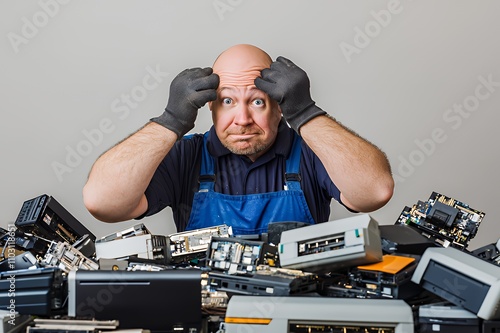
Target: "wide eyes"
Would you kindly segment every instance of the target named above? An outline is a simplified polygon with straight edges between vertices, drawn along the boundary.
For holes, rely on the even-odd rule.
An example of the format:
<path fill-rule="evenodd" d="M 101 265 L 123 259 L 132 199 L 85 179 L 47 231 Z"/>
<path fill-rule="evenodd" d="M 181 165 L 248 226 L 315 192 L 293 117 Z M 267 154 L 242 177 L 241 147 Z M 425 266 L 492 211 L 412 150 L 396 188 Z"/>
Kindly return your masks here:
<path fill-rule="evenodd" d="M 255 99 L 253 102 L 254 105 L 257 106 L 264 106 L 264 104 L 265 104 L 263 99 Z"/>
<path fill-rule="evenodd" d="M 265 105 L 265 104 L 264 100 L 260 98 L 257 98 L 253 100 L 252 103 L 254 106 L 261 107 Z M 232 98 L 226 97 L 224 98 L 223 98 L 221 103 L 224 105 L 230 105 L 234 102 Z"/>
<path fill-rule="evenodd" d="M 230 98 L 223 98 L 222 100 L 222 104 L 229 105 L 232 103 L 232 99 Z"/>

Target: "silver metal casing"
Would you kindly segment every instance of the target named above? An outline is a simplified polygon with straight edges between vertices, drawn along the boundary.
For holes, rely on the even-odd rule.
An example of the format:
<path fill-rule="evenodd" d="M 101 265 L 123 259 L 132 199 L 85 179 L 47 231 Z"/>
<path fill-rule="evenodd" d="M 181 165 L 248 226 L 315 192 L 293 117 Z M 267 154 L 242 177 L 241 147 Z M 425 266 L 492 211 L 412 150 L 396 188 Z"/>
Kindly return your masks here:
<path fill-rule="evenodd" d="M 226 333 L 247 332 L 271 333 L 280 332 L 294 332 L 296 327 L 301 327 L 300 332 L 305 332 L 305 327 L 310 327 L 316 331 L 339 331 L 343 328 L 351 329 L 358 328 L 361 333 L 367 328 L 393 329 L 395 333 L 414 333 L 413 313 L 410 306 L 402 300 L 361 299 L 316 297 L 299 297 L 245 296 L 233 295 L 229 301 L 226 313 L 225 322 Z"/>
<path fill-rule="evenodd" d="M 279 257 L 281 267 L 313 272 L 327 272 L 342 268 L 378 262 L 382 261 L 382 252 L 380 232 L 377 222 L 368 214 L 364 214 L 337 220 L 285 231 L 282 233 L 279 248 Z"/>
<path fill-rule="evenodd" d="M 479 317 L 486 320 L 493 320 L 500 319 L 500 267 L 492 264 L 454 248 L 430 248 L 425 251 L 411 279 L 415 283 L 419 284 L 425 289 L 456 305 L 474 313 Z"/>

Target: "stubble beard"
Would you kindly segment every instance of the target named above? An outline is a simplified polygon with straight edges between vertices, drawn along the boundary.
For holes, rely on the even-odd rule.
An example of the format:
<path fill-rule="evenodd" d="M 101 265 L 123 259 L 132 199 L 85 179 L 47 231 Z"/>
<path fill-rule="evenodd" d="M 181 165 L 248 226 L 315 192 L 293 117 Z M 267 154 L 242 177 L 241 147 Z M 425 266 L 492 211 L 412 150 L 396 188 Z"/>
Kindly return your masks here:
<path fill-rule="evenodd" d="M 247 140 L 243 140 L 235 143 L 228 143 L 227 141 L 223 141 L 222 144 L 232 153 L 238 155 L 246 155 L 244 156 L 254 155 L 262 152 L 266 150 L 270 147 L 271 144 L 267 144 L 259 140 L 259 141 L 255 142 L 255 143 L 243 148 L 239 148 L 237 145 L 238 142 L 244 142 Z"/>

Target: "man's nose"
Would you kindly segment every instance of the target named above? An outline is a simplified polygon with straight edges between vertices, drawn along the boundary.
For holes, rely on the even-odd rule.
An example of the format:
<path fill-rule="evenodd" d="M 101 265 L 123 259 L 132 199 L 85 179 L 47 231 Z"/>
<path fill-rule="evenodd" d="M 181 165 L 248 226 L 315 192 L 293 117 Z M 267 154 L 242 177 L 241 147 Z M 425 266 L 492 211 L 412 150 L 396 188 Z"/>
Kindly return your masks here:
<path fill-rule="evenodd" d="M 246 104 L 242 103 L 237 107 L 235 116 L 234 121 L 235 124 L 242 126 L 247 125 L 253 122 L 253 120 L 250 108 Z"/>

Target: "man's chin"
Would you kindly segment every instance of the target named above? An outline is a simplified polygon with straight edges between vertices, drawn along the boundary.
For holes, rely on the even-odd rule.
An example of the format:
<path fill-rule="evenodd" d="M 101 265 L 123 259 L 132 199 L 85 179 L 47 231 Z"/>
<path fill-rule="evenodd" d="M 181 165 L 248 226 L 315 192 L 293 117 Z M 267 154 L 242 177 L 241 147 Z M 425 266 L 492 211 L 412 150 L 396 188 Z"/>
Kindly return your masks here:
<path fill-rule="evenodd" d="M 251 155 L 257 152 L 253 146 L 243 145 L 232 145 L 227 147 L 233 154 L 242 155 Z"/>
<path fill-rule="evenodd" d="M 234 154 L 241 155 L 253 155 L 258 153 L 266 149 L 266 147 L 260 144 L 253 144 L 247 141 L 235 141 L 237 142 L 226 143 L 224 144 L 226 148 Z"/>

